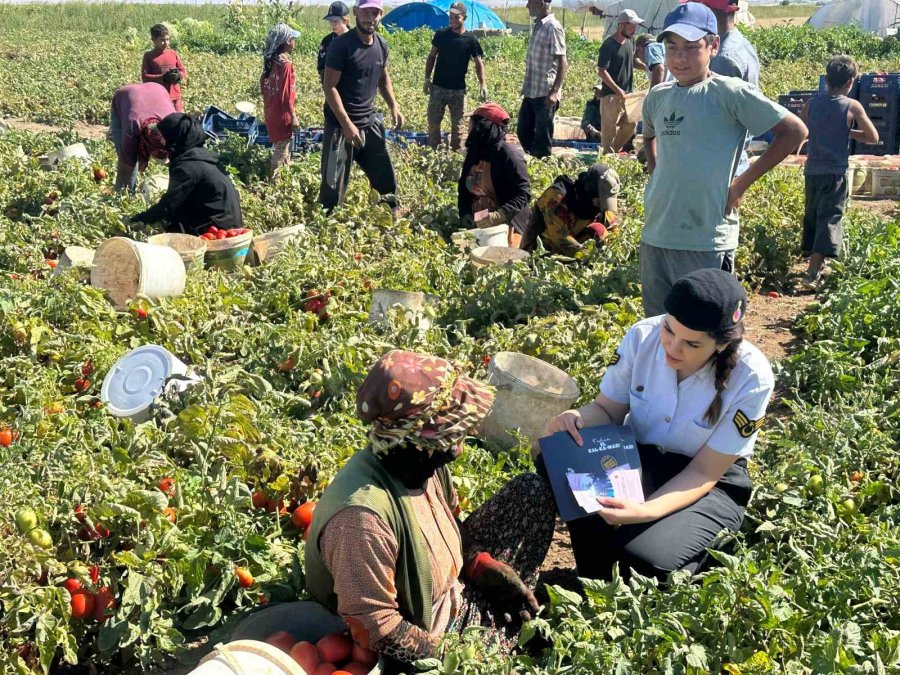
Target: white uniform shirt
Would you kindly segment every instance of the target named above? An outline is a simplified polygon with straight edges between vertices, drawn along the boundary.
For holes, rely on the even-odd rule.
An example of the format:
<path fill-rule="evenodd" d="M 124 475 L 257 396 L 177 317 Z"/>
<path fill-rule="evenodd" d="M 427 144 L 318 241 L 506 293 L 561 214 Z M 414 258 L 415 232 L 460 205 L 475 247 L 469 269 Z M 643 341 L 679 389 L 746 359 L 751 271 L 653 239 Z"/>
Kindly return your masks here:
<path fill-rule="evenodd" d="M 610 399 L 631 406 L 625 422 L 631 426 L 639 443 L 656 445 L 664 450 L 694 457 L 705 444 L 720 453 L 748 458 L 752 455 L 757 433 L 763 423 L 766 407 L 774 387 L 774 377 L 768 359 L 754 346 L 743 340 L 738 350 L 738 362 L 729 377 L 722 395 L 722 412 L 719 419 L 711 425 L 704 416 L 715 395 L 715 374 L 713 364 L 708 364 L 679 384 L 676 371 L 666 363 L 664 350 L 660 342 L 662 315 L 643 320 L 633 325 L 623 339 L 600 385 L 600 392 Z"/>

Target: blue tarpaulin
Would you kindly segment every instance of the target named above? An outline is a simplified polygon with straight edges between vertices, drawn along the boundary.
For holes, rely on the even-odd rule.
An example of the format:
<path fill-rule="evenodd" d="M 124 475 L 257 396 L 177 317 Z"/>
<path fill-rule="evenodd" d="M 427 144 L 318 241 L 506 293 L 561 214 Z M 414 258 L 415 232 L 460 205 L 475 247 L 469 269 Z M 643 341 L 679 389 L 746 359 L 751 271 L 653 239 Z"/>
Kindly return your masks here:
<path fill-rule="evenodd" d="M 418 28 L 425 27 L 435 30 L 447 27 L 449 23 L 448 14 L 449 6 L 455 0 L 435 0 L 431 2 L 411 2 L 398 6 L 384 17 L 381 23 L 389 30 L 414 30 Z M 504 30 L 506 27 L 503 21 L 490 9 L 481 3 L 471 0 L 463 0 L 468 9 L 465 25 L 466 30 L 484 29 L 489 30 Z"/>

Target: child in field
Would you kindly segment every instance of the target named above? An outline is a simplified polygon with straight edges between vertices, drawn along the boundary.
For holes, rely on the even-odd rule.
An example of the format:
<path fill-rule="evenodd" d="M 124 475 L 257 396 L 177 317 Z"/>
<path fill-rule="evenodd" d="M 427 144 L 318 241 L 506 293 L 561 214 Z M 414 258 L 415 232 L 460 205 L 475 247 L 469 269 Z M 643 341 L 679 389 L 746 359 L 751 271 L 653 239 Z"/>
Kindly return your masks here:
<path fill-rule="evenodd" d="M 279 167 L 290 163 L 293 132 L 299 125 L 295 110 L 296 95 L 294 68 L 288 56 L 293 50 L 300 33 L 284 23 L 279 23 L 270 30 L 266 39 L 264 55 L 264 66 L 260 81 L 261 90 L 264 103 L 264 115 L 269 138 L 273 145 L 273 152 L 269 174 L 273 176 Z"/>
<path fill-rule="evenodd" d="M 709 64 L 719 45 L 716 20 L 711 9 L 698 2 L 687 2 L 668 14 L 659 40 L 665 45 L 666 65 L 674 80 L 658 84 L 647 93 L 643 106 L 643 128 L 649 180 L 644 195 L 645 218 L 640 251 L 640 270 L 644 309 L 648 318 L 666 313 L 664 301 L 676 280 L 704 267 L 732 271 L 739 230 L 738 206 L 747 188 L 797 148 L 807 134 L 802 120 L 764 97 L 758 89 L 737 78 L 714 75 Z M 775 137 L 767 150 L 741 175 L 735 176 L 748 129 L 755 136 L 771 130 Z"/>
<path fill-rule="evenodd" d="M 827 90 L 806 103 L 800 116 L 809 128 L 808 155 L 805 167 L 805 207 L 802 236 L 802 250 L 809 255 L 809 265 L 803 284 L 814 290 L 820 280 L 825 259 L 838 257 L 842 241 L 842 218 L 849 192 L 847 177 L 850 138 L 871 144 L 878 142 L 879 135 L 860 102 L 847 97 L 857 75 L 857 65 L 848 55 L 831 58 L 826 67 Z"/>
<path fill-rule="evenodd" d="M 175 50 L 170 48 L 170 35 L 167 27 L 162 24 L 156 24 L 150 28 L 152 42 L 154 48 L 144 53 L 142 67 L 142 82 L 154 82 L 160 84 L 166 88 L 177 112 L 183 112 L 183 104 L 181 95 L 180 84 L 186 80 L 186 70 Z"/>
<path fill-rule="evenodd" d="M 349 17 L 350 11 L 348 6 L 343 2 L 337 0 L 330 5 L 327 16 L 323 19 L 329 22 L 331 28 L 331 32 L 323 38 L 320 44 L 317 56 L 317 69 L 321 83 L 324 81 L 324 74 L 327 51 L 330 44 L 334 39 L 350 30 L 349 25 Z"/>

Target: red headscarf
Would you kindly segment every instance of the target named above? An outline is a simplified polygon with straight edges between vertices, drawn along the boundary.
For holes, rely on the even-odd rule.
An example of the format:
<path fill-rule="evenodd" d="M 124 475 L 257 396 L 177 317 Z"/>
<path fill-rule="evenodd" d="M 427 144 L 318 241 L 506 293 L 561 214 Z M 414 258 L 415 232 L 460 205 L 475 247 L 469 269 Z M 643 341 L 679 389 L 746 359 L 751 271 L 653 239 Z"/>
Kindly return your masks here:
<path fill-rule="evenodd" d="M 501 127 L 506 125 L 510 119 L 510 115 L 499 105 L 495 103 L 486 103 L 481 105 L 473 111 L 472 115 L 479 116 L 485 118 Z"/>
<path fill-rule="evenodd" d="M 152 117 L 142 121 L 138 142 L 138 164 L 140 171 L 145 170 L 151 157 L 163 160 L 168 159 L 168 153 L 166 149 L 166 141 L 164 137 L 157 127 L 157 125 L 161 120 L 157 117 Z"/>

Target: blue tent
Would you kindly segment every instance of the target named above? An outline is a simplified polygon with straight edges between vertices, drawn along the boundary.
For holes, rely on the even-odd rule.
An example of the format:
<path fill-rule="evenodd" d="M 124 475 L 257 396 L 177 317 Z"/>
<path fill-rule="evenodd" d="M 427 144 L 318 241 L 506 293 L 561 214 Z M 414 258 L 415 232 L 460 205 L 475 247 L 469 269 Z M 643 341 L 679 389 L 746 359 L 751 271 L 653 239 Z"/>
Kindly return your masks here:
<path fill-rule="evenodd" d="M 447 13 L 435 5 L 425 2 L 410 2 L 397 7 L 384 16 L 381 22 L 388 31 L 401 30 L 413 30 L 423 27 L 427 27 L 434 31 L 448 26 L 448 17 Z"/>
<path fill-rule="evenodd" d="M 412 30 L 423 27 L 429 27 L 432 31 L 449 26 L 448 13 L 450 4 L 455 0 L 433 0 L 433 2 L 411 2 L 398 6 L 384 17 L 381 23 L 389 30 Z M 464 0 L 468 10 L 465 27 L 468 31 L 483 28 L 489 30 L 504 30 L 506 27 L 503 21 L 491 10 L 479 2 L 472 0 Z"/>
<path fill-rule="evenodd" d="M 466 30 L 474 30 L 483 28 L 489 30 L 505 30 L 506 26 L 503 20 L 492 10 L 480 2 L 473 0 L 462 0 L 467 8 L 467 17 L 464 25 Z M 440 7 L 444 12 L 448 11 L 451 4 L 454 0 L 432 0 L 431 4 Z"/>

